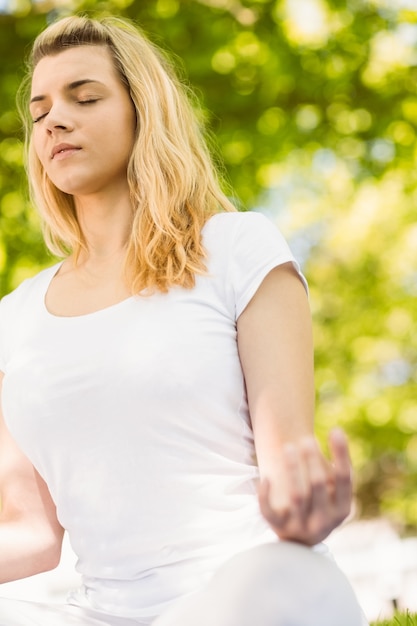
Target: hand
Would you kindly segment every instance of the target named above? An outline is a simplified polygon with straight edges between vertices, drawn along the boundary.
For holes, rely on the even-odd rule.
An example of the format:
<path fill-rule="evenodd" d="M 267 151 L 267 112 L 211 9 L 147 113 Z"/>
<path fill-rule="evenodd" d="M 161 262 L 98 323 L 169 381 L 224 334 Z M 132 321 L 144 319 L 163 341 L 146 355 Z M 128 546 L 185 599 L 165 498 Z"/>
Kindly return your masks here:
<path fill-rule="evenodd" d="M 330 434 L 329 443 L 331 454 L 331 463 L 323 456 L 314 437 L 307 437 L 296 443 L 285 444 L 282 451 L 282 467 L 278 477 L 262 480 L 259 489 L 259 500 L 261 512 L 279 538 L 286 540 L 295 541 L 308 545 L 313 545 L 325 539 L 331 531 L 341 523 L 350 512 L 352 492 L 351 465 L 346 437 L 340 429 L 336 429 Z"/>

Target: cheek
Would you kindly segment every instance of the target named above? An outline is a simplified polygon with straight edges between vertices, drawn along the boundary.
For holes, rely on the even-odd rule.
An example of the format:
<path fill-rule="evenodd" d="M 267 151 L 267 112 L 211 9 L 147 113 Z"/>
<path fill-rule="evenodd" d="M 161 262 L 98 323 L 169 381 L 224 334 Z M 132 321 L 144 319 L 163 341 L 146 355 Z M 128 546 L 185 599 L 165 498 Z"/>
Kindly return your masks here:
<path fill-rule="evenodd" d="M 41 139 L 38 133 L 34 131 L 32 135 L 31 141 L 32 147 L 33 152 L 45 168 L 45 166 L 47 161 L 47 157 L 44 149 L 42 149 L 42 144 Z"/>
<path fill-rule="evenodd" d="M 124 132 L 126 139 L 126 143 L 129 143 L 132 149 L 135 142 L 138 128 L 139 126 L 139 121 L 137 120 L 136 111 L 132 103 L 129 101 L 129 106 L 125 116 L 124 125 Z"/>
<path fill-rule="evenodd" d="M 130 120 L 126 120 L 124 124 L 120 126 L 120 131 L 118 134 L 119 145 L 121 153 L 123 153 L 130 158 L 135 142 L 136 136 L 136 130 L 135 125 L 131 124 Z M 123 138 L 123 140 L 120 139 Z"/>

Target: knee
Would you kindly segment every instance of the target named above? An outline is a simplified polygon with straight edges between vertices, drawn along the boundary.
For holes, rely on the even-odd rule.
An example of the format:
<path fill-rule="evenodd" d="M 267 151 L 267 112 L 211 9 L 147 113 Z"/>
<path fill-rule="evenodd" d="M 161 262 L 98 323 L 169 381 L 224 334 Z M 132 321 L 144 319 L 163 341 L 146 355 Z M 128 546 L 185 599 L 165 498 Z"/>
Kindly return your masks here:
<path fill-rule="evenodd" d="M 349 582 L 332 560 L 302 545 L 288 542 L 278 542 L 260 546 L 235 556 L 219 570 L 212 580 L 208 589 L 214 601 L 218 603 L 218 610 L 226 616 L 224 621 L 219 619 L 218 623 L 227 626 L 252 626 L 256 624 L 264 626 L 333 626 L 361 626 L 361 612 Z"/>

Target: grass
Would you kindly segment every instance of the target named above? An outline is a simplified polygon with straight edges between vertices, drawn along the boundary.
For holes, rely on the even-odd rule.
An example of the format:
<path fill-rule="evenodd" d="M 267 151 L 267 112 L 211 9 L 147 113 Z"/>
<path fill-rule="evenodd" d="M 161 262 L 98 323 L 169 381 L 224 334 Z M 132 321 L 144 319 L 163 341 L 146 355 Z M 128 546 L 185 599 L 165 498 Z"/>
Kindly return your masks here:
<path fill-rule="evenodd" d="M 406 613 L 397 613 L 393 618 L 389 620 L 385 620 L 371 623 L 371 626 L 417 626 L 417 614 L 412 614 L 407 611 Z"/>

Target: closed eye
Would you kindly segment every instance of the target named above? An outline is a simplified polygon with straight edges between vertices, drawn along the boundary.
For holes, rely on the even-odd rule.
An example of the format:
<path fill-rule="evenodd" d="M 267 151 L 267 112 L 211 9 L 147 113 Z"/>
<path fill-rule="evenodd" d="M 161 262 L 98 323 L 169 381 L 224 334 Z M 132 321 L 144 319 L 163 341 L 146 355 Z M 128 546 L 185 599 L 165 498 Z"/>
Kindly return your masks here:
<path fill-rule="evenodd" d="M 78 100 L 77 103 L 81 105 L 87 104 L 91 104 L 94 103 L 98 101 L 98 98 L 90 98 L 92 99 Z"/>
<path fill-rule="evenodd" d="M 98 98 L 88 98 L 90 99 L 81 100 L 77 100 L 77 104 L 83 105 L 92 104 L 98 101 L 100 99 Z M 31 121 L 34 123 L 36 123 L 42 120 L 49 113 L 47 112 L 46 112 Z"/>
<path fill-rule="evenodd" d="M 33 123 L 36 123 L 42 120 L 48 113 L 48 112 L 45 113 L 32 120 Z"/>

